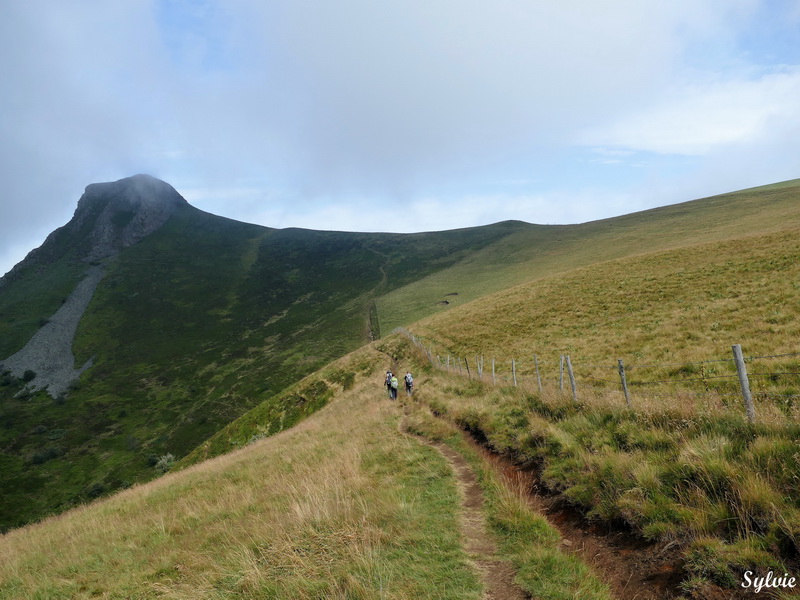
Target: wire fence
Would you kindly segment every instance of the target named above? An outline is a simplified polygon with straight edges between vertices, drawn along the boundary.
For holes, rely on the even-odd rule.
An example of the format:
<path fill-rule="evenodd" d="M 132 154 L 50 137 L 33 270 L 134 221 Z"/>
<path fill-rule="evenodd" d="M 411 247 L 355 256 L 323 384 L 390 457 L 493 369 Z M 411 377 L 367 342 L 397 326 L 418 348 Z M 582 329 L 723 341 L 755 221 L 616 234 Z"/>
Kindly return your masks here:
<path fill-rule="evenodd" d="M 744 356 L 739 344 L 732 346 L 730 358 L 673 362 L 633 364 L 625 365 L 622 360 L 605 364 L 573 362 L 569 355 L 560 355 L 555 370 L 552 361 L 540 361 L 537 355 L 521 360 L 512 358 L 501 361 L 479 355 L 467 357 L 435 353 L 434 345 L 399 327 L 395 332 L 402 334 L 423 352 L 434 366 L 447 371 L 497 385 L 511 385 L 542 393 L 545 389 L 571 395 L 575 403 L 585 391 L 618 394 L 630 408 L 640 399 L 664 399 L 680 397 L 719 399 L 725 406 L 744 408 L 749 421 L 755 422 L 755 403 L 772 403 L 789 417 L 800 404 L 800 352 Z"/>

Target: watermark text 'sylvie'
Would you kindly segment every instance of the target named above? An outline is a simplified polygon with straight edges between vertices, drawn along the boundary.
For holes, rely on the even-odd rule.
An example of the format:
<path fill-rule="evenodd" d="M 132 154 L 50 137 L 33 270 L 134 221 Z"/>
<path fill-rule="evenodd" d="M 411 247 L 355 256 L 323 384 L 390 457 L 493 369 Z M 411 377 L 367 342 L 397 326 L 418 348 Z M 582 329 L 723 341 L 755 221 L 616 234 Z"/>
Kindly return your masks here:
<path fill-rule="evenodd" d="M 755 593 L 759 593 L 763 589 L 794 588 L 797 583 L 796 577 L 790 576 L 787 572 L 782 575 L 775 575 L 772 571 L 768 571 L 765 576 L 757 576 L 751 571 L 744 572 L 744 580 L 740 587 L 748 589 L 752 589 Z"/>

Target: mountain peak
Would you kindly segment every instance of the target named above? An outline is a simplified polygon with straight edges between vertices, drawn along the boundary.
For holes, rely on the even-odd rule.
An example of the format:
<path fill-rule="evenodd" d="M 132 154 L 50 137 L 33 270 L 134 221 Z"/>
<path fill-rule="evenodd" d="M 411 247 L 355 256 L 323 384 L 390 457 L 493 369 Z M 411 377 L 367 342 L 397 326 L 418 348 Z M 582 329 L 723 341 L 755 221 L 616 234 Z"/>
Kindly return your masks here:
<path fill-rule="evenodd" d="M 0 280 L 0 287 L 15 277 L 26 267 L 55 261 L 66 255 L 85 262 L 95 261 L 115 255 L 121 250 L 134 244 L 158 229 L 177 211 L 189 205 L 183 197 L 169 184 L 149 175 L 139 174 L 112 182 L 89 184 L 79 200 L 74 215 L 68 223 L 52 232 L 40 247 L 30 252 L 26 258 Z"/>
<path fill-rule="evenodd" d="M 99 203 L 106 204 L 110 203 L 118 210 L 128 210 L 149 207 L 173 208 L 186 204 L 185 199 L 168 183 L 146 174 L 139 174 L 112 182 L 90 184 L 85 189 L 84 194 L 79 201 L 76 217 L 84 206 Z"/>
<path fill-rule="evenodd" d="M 75 214 L 66 227 L 89 243 L 86 253 L 81 258 L 88 261 L 101 259 L 115 254 L 123 248 L 130 246 L 161 227 L 176 210 L 188 203 L 171 185 L 148 175 L 140 174 L 113 182 L 89 184 L 79 201 Z"/>

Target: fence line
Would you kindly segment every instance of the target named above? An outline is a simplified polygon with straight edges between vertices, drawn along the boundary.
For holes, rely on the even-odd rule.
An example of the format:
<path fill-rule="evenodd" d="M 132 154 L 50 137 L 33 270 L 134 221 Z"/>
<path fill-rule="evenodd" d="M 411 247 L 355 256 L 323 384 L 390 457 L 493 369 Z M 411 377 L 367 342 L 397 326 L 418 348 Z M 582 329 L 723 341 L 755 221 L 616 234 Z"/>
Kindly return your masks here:
<path fill-rule="evenodd" d="M 781 378 L 800 377 L 800 371 L 792 370 L 798 365 L 789 363 L 789 370 L 760 371 L 755 361 L 800 357 L 800 352 L 743 357 L 740 344 L 731 347 L 733 356 L 729 359 L 718 359 L 633 365 L 624 365 L 622 359 L 617 359 L 617 365 L 573 364 L 570 355 L 560 355 L 557 382 L 559 392 L 564 393 L 564 377 L 566 369 L 574 403 L 578 401 L 579 386 L 607 390 L 616 388 L 621 392 L 628 407 L 635 406 L 635 398 L 630 389 L 669 385 L 695 387 L 701 382 L 705 392 L 697 392 L 685 388 L 679 390 L 681 394 L 699 398 L 705 396 L 728 397 L 740 394 L 749 422 L 755 422 L 754 396 L 759 399 L 784 399 L 786 403 L 792 403 L 795 398 L 800 399 L 800 379 L 791 382 L 799 391 L 789 388 L 784 392 L 765 389 L 751 390 L 750 379 L 762 380 L 766 378 L 775 383 Z M 534 385 L 541 395 L 543 388 L 542 377 L 538 355 L 534 354 L 528 370 L 523 369 L 524 361 L 512 357 L 506 365 L 506 374 L 499 372 L 501 362 L 491 357 L 491 383 L 495 385 L 507 382 L 516 387 L 527 384 Z M 425 353 L 431 363 L 441 369 L 484 381 L 484 355 L 473 356 L 475 369 L 471 371 L 467 357 L 463 358 L 465 369 L 462 369 L 461 358 L 448 354 L 445 361 L 444 355 L 434 355 L 432 343 L 426 346 L 414 335 L 401 327 L 394 331 L 402 334 Z M 660 369 L 669 367 L 684 367 L 689 377 L 666 379 L 643 380 L 640 375 L 632 381 L 628 375 L 633 368 L 640 374 L 644 369 Z M 585 371 L 610 368 L 617 370 L 620 379 L 614 380 L 595 376 Z M 732 364 L 737 372 L 730 374 L 718 374 L 713 366 L 708 371 L 705 365 Z M 646 397 L 674 397 L 674 394 L 661 394 L 648 391 Z M 738 379 L 738 385 L 732 381 Z"/>

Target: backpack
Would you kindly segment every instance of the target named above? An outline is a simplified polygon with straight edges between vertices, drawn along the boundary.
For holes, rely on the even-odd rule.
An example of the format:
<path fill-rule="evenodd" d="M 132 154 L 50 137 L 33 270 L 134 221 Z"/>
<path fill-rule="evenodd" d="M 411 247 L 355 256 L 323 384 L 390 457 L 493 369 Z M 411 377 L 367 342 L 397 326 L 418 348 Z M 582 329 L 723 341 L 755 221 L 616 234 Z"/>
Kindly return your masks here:
<path fill-rule="evenodd" d="M 393 389 L 397 389 L 398 385 L 398 381 L 396 377 L 393 376 L 391 380 L 391 386 Z"/>
<path fill-rule="evenodd" d="M 405 380 L 408 385 L 412 385 L 413 383 L 413 377 L 409 374 L 408 373 L 405 377 Z"/>

